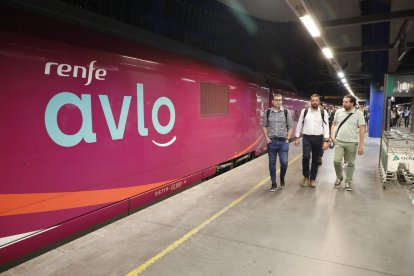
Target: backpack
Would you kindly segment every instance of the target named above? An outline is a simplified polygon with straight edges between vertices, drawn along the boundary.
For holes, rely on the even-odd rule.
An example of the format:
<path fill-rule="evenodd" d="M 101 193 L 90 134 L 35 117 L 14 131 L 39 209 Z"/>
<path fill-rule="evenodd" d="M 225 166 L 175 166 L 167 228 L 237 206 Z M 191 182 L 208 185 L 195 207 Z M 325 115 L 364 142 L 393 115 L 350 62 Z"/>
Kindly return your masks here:
<path fill-rule="evenodd" d="M 288 112 L 286 108 L 282 109 L 284 110 L 285 119 L 286 123 L 286 129 L 288 129 L 287 114 Z M 268 124 L 269 117 L 271 110 L 271 108 L 269 108 L 266 110 L 267 122 Z"/>
<path fill-rule="evenodd" d="M 321 118 L 322 116 L 323 123 L 325 123 L 325 126 L 327 124 L 324 117 L 324 109 L 320 108 L 319 107 L 321 114 Z M 304 114 L 302 124 L 303 126 L 305 118 L 308 112 L 308 108 L 307 108 L 305 109 L 304 110 Z"/>
<path fill-rule="evenodd" d="M 333 122 L 334 120 L 335 112 L 337 111 L 333 110 L 333 112 L 332 110 L 329 116 L 329 122 Z"/>

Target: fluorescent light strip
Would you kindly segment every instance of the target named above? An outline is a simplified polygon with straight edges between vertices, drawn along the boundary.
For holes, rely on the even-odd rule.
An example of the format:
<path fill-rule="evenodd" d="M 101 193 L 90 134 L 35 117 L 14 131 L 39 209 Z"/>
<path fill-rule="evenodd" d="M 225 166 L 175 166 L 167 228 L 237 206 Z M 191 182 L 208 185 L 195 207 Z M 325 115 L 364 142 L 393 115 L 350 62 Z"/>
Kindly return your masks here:
<path fill-rule="evenodd" d="M 322 51 L 326 58 L 331 59 L 333 58 L 333 54 L 330 48 L 326 47 L 322 49 Z"/>
<path fill-rule="evenodd" d="M 300 19 L 311 35 L 313 37 L 320 37 L 320 32 L 313 19 L 310 15 L 306 15 L 301 17 L 300 18 Z"/>

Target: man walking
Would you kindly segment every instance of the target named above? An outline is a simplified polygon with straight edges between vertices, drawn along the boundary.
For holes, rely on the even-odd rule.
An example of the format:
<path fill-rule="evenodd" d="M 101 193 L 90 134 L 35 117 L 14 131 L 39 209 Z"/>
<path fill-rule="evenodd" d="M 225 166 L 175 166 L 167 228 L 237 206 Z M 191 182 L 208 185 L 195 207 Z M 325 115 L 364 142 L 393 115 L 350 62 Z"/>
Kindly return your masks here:
<path fill-rule="evenodd" d="M 273 192 L 277 190 L 276 173 L 276 162 L 277 156 L 279 153 L 280 171 L 280 183 L 282 190 L 285 186 L 285 176 L 288 165 L 288 157 L 289 143 L 293 127 L 293 123 L 290 111 L 282 106 L 282 96 L 279 94 L 274 94 L 272 102 L 272 108 L 267 109 L 263 117 L 262 130 L 267 142 L 267 146 L 269 159 L 269 169 L 271 180 L 271 187 L 270 191 Z"/>
<path fill-rule="evenodd" d="M 334 165 L 337 179 L 334 185 L 335 188 L 339 188 L 343 179 L 342 163 L 343 159 L 347 165 L 346 170 L 345 188 L 348 192 L 352 190 L 352 179 L 355 168 L 356 153 L 358 152 L 358 155 L 362 155 L 364 150 L 365 122 L 363 113 L 359 110 L 355 109 L 356 99 L 353 95 L 348 95 L 343 98 L 343 107 L 336 112 L 335 115 L 331 131 L 331 139 L 335 142 Z"/>
<path fill-rule="evenodd" d="M 409 108 L 407 107 L 406 107 L 403 113 L 404 122 L 405 128 L 408 128 L 409 124 L 409 118 L 411 114 L 411 112 Z"/>
<path fill-rule="evenodd" d="M 311 106 L 302 110 L 297 124 L 295 136 L 296 137 L 295 146 L 299 146 L 299 140 L 301 132 L 303 136 L 303 150 L 302 167 L 304 179 L 301 187 L 309 186 L 313 188 L 316 186 L 315 182 L 317 174 L 319 157 L 321 156 L 321 151 L 328 149 L 329 134 L 328 115 L 325 109 L 319 109 L 320 96 L 316 94 L 313 94 L 310 99 Z M 311 167 L 309 172 L 309 163 L 312 158 Z"/>

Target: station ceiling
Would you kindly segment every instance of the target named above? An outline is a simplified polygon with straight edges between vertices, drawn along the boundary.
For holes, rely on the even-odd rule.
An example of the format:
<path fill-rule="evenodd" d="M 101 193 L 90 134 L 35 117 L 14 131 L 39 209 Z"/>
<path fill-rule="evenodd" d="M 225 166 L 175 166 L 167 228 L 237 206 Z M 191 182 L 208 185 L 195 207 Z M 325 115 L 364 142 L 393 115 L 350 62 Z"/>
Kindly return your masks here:
<path fill-rule="evenodd" d="M 409 50 L 414 46 L 414 28 L 412 24 L 414 16 L 414 1 L 410 0 L 273 0 L 257 0 L 253 1 L 245 0 L 232 1 L 226 0 L 217 0 L 232 8 L 248 14 L 253 17 L 277 23 L 288 22 L 296 22 L 301 25 L 298 16 L 308 11 L 319 24 L 323 38 L 333 51 L 335 59 L 345 74 L 354 93 L 361 98 L 369 98 L 369 86 L 371 82 L 375 85 L 382 86 L 385 73 L 399 73 L 403 74 L 414 73 L 414 52 Z M 317 90 L 324 84 L 313 86 L 316 91 L 328 97 L 334 97 L 347 92 L 341 88 L 341 84 L 334 68 L 327 59 L 327 71 L 315 64 L 318 71 L 326 77 L 318 82 L 337 83 L 337 91 L 335 85 L 324 86 L 330 88 Z M 314 52 L 315 56 L 322 53 Z"/>

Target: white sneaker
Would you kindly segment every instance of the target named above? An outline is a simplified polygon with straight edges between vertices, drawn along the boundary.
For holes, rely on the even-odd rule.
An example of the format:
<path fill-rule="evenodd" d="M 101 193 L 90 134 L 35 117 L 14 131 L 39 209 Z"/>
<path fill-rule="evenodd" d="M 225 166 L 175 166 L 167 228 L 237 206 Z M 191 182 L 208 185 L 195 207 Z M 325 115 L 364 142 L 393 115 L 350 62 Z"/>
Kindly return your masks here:
<path fill-rule="evenodd" d="M 351 182 L 345 182 L 345 190 L 348 191 L 352 191 L 351 184 Z"/>
<path fill-rule="evenodd" d="M 339 179 L 340 178 L 337 178 L 335 184 L 334 183 L 334 188 L 339 188 L 341 185 L 341 181 L 342 183 L 343 178 Z"/>

